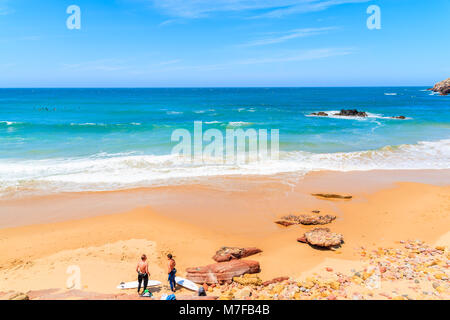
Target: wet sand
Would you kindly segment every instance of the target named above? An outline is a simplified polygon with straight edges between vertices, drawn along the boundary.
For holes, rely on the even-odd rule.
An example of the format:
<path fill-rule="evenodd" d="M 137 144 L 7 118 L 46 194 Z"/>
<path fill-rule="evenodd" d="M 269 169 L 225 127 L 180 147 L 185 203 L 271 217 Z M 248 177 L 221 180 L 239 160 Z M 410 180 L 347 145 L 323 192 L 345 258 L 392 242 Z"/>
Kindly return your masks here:
<path fill-rule="evenodd" d="M 171 252 L 176 256 L 178 273 L 183 276 L 185 268 L 213 263 L 211 257 L 220 246 L 257 246 L 264 252 L 250 258 L 260 262 L 262 270 L 260 276 L 264 281 L 279 276 L 298 278 L 326 264 L 339 268 L 357 263 L 359 259 L 356 249 L 360 247 L 397 246 L 400 240 L 419 239 L 431 244 L 438 243 L 449 246 L 450 204 L 450 171 L 446 170 L 420 171 L 318 172 L 302 177 L 230 177 L 214 178 L 206 184 L 187 185 L 111 192 L 68 194 L 1 201 L 0 209 L 0 291 L 14 290 L 21 291 L 66 287 L 68 266 L 80 266 L 82 289 L 104 293 L 119 292 L 115 288 L 120 282 L 135 280 L 135 266 L 138 258 L 143 252 L 149 256 L 151 277 L 166 283 L 165 266 L 165 254 Z M 314 227 L 297 225 L 286 228 L 274 224 L 274 220 L 286 214 L 306 213 L 315 210 L 336 215 L 337 219 L 327 227 L 344 235 L 345 242 L 338 251 L 317 250 L 295 240 L 306 231 Z M 310 195 L 318 192 L 354 195 L 352 200 L 322 200 Z"/>

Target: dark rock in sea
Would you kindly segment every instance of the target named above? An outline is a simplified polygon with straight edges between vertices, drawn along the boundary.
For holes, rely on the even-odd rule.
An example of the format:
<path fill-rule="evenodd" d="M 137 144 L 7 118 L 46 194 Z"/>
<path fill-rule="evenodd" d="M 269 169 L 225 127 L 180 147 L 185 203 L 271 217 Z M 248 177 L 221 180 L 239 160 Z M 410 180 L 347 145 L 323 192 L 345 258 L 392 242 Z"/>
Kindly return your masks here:
<path fill-rule="evenodd" d="M 252 274 L 260 272 L 260 267 L 259 262 L 251 260 L 239 260 L 235 259 L 227 262 L 222 262 L 205 266 L 200 267 L 188 268 L 186 278 L 196 283 L 204 284 L 203 283 L 209 284 L 220 283 L 231 283 L 233 278 L 241 276 L 245 274 Z"/>
<path fill-rule="evenodd" d="M 367 117 L 367 113 L 365 112 L 359 111 L 355 109 L 351 109 L 347 110 L 343 109 L 338 113 L 333 114 L 339 116 L 346 116 L 363 117 Z"/>
<path fill-rule="evenodd" d="M 253 255 L 261 252 L 263 251 L 255 247 L 242 248 L 234 247 L 221 247 L 216 253 L 213 257 L 213 259 L 217 262 L 223 262 L 228 261 L 234 259 L 239 259 Z"/>
<path fill-rule="evenodd" d="M 438 92 L 442 95 L 445 95 L 450 94 L 450 78 L 447 79 L 442 81 L 435 84 L 433 88 L 427 89 L 434 92 Z"/>
<path fill-rule="evenodd" d="M 320 111 L 322 112 L 312 113 L 309 115 L 318 116 L 328 116 L 328 114 L 324 112 Z"/>
<path fill-rule="evenodd" d="M 312 194 L 313 196 L 322 198 L 331 199 L 352 199 L 352 196 L 350 195 L 346 195 L 330 194 L 325 194 L 319 193 L 317 194 Z"/>

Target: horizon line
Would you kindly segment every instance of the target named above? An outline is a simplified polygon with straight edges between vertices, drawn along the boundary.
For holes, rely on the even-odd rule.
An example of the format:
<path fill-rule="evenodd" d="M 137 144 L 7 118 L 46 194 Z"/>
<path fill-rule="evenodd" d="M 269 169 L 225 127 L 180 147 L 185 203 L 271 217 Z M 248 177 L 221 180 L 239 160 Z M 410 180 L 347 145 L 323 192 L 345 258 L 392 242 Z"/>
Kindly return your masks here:
<path fill-rule="evenodd" d="M 222 89 L 233 88 L 240 89 L 238 88 L 246 89 L 244 88 L 252 89 L 261 88 L 259 89 L 270 88 L 390 88 L 395 87 L 399 88 L 424 87 L 432 88 L 432 86 L 426 85 L 382 85 L 384 86 L 377 85 L 371 86 L 363 85 L 358 86 L 170 86 L 166 87 L 162 86 L 160 87 L 156 86 L 140 87 L 125 86 L 97 87 L 55 87 L 0 87 L 0 90 L 17 89 Z"/>

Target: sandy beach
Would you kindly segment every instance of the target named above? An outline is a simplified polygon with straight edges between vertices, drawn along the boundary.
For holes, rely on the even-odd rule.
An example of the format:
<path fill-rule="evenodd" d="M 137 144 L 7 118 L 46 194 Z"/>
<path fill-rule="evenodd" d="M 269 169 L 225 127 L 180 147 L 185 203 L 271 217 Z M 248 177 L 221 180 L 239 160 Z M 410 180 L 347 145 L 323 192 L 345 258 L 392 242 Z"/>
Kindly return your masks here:
<path fill-rule="evenodd" d="M 262 269 L 258 276 L 264 281 L 283 276 L 296 281 L 312 276 L 325 277 L 331 273 L 349 274 L 366 265 L 361 251 L 380 250 L 384 248 L 400 248 L 405 245 L 400 241 L 419 240 L 433 248 L 437 246 L 447 260 L 443 262 L 443 284 L 448 277 L 448 248 L 450 244 L 450 186 L 444 182 L 450 181 L 450 170 L 424 170 L 418 171 L 316 172 L 297 179 L 286 180 L 279 177 L 225 177 L 212 179 L 209 184 L 186 185 L 110 192 L 76 193 L 19 199 L 3 200 L 0 206 L 0 292 L 57 289 L 61 292 L 67 292 L 68 266 L 80 266 L 82 291 L 114 295 L 125 293 L 115 288 L 121 281 L 135 281 L 135 266 L 142 252 L 149 256 L 151 279 L 162 281 L 163 285 L 153 290 L 156 297 L 168 292 L 165 255 L 170 252 L 175 256 L 179 276 L 184 276 L 186 268 L 207 265 L 215 262 L 211 258 L 221 246 L 256 247 L 263 251 L 248 258 L 259 262 Z M 319 209 L 322 214 L 336 214 L 336 220 L 325 226 L 344 236 L 344 243 L 336 250 L 319 250 L 295 240 L 315 226 L 298 225 L 283 227 L 273 223 L 283 215 L 306 213 Z M 436 298 L 449 298 L 448 284 L 437 291 L 433 288 L 433 280 L 416 282 L 416 289 L 410 289 L 414 279 L 398 279 L 394 281 L 383 281 L 380 289 L 370 291 L 365 287 L 355 289 L 353 284 L 348 290 L 355 290 L 365 298 L 385 299 L 404 294 L 413 299 L 425 298 L 424 291 Z M 317 192 L 353 195 L 351 200 L 325 200 L 310 195 Z M 218 286 L 210 289 L 211 295 L 221 296 L 229 289 Z M 133 290 L 125 290 L 128 296 L 137 296 Z M 195 295 L 183 288 L 180 294 Z"/>

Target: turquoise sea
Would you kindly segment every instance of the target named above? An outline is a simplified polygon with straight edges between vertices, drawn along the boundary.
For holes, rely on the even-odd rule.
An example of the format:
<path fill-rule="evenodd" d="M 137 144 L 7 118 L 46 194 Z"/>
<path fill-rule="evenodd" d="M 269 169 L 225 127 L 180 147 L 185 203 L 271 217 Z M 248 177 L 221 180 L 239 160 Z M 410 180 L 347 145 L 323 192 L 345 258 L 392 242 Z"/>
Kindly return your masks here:
<path fill-rule="evenodd" d="M 190 88 L 146 89 L 0 89 L 0 196 L 5 197 L 20 193 L 48 193 L 70 191 L 86 191 L 109 190 L 180 183 L 207 176 L 290 173 L 300 175 L 314 170 L 429 169 L 450 168 L 450 98 L 433 94 L 424 87 L 373 88 Z M 214 128 L 224 131 L 228 128 L 279 129 L 280 159 L 241 164 L 188 164 L 170 153 L 176 143 L 171 141 L 171 134 L 176 129 L 184 128 L 193 131 L 194 121 L 203 121 L 203 130 Z M 368 118 L 310 117 L 309 113 L 320 111 L 337 111 L 344 108 L 367 111 Z M 404 115 L 406 120 L 393 119 L 389 117 Z"/>

